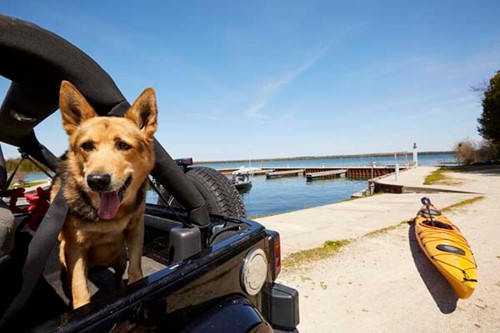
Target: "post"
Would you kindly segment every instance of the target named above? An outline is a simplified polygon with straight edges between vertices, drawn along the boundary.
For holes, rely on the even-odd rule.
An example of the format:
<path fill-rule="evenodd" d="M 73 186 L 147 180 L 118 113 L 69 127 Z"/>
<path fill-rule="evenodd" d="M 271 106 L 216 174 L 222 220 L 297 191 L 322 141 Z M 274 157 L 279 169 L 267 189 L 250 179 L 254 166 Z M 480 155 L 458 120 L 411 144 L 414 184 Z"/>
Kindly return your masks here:
<path fill-rule="evenodd" d="M 414 167 L 418 167 L 418 159 L 417 146 L 415 142 L 413 145 L 413 163 Z"/>
<path fill-rule="evenodd" d="M 399 165 L 400 164 L 396 163 L 395 168 L 395 180 L 398 181 L 399 177 Z"/>

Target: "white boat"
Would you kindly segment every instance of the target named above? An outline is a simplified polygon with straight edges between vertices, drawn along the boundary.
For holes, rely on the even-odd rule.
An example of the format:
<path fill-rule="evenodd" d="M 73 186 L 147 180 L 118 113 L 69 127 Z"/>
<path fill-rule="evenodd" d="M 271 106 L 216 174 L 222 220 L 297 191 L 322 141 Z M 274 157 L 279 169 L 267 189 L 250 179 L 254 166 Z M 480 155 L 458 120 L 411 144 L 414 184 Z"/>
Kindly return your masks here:
<path fill-rule="evenodd" d="M 252 186 L 252 182 L 249 178 L 249 174 L 247 173 L 237 173 L 233 172 L 231 180 L 231 182 L 240 193 L 243 193 L 249 191 Z"/>

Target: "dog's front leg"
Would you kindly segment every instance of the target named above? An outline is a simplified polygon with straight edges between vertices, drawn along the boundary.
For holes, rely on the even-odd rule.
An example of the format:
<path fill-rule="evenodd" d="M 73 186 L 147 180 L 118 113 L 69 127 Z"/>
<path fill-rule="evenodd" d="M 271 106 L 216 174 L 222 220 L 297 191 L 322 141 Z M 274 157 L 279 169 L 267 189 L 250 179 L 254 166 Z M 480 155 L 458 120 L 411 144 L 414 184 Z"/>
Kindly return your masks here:
<path fill-rule="evenodd" d="M 135 227 L 130 229 L 125 230 L 125 239 L 127 247 L 129 259 L 128 278 L 129 284 L 141 279 L 143 276 L 141 264 L 141 260 L 143 247 L 144 235 L 144 226 L 143 219 L 141 214 L 137 221 L 134 223 Z"/>
<path fill-rule="evenodd" d="M 87 304 L 90 303 L 91 296 L 88 289 L 87 272 L 86 256 L 83 250 L 76 246 L 65 249 L 65 255 L 67 270 L 69 274 L 71 289 L 73 309 L 75 309 Z"/>

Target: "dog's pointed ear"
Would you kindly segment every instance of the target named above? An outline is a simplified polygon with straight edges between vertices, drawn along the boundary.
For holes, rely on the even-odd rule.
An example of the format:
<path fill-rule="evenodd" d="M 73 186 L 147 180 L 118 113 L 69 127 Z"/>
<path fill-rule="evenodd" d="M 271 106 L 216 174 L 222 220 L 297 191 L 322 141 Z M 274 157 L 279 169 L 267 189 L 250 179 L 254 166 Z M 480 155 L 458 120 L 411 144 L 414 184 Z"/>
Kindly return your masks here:
<path fill-rule="evenodd" d="M 62 81 L 60 89 L 59 105 L 62 116 L 63 127 L 68 135 L 71 135 L 77 128 L 80 123 L 97 115 L 85 98 L 69 81 Z"/>
<path fill-rule="evenodd" d="M 134 122 L 144 134 L 147 140 L 152 140 L 155 132 L 157 128 L 157 108 L 155 92 L 152 88 L 146 88 L 142 93 L 137 99 L 132 106 L 125 115 L 125 119 L 126 118 Z"/>

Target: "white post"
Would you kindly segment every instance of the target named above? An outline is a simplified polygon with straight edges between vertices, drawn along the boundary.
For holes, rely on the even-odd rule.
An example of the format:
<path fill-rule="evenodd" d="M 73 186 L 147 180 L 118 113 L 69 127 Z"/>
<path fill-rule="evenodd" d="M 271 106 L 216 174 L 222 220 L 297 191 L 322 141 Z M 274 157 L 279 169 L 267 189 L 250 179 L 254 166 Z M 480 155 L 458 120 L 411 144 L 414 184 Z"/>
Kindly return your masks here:
<path fill-rule="evenodd" d="M 395 168 L 395 180 L 398 181 L 399 177 L 399 165 L 400 164 L 396 163 Z"/>
<path fill-rule="evenodd" d="M 416 143 L 414 143 L 413 148 L 413 165 L 416 167 L 418 167 L 418 158 L 417 147 Z"/>

